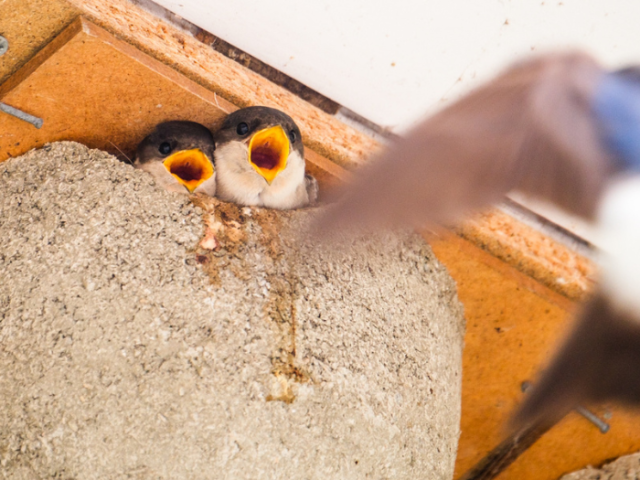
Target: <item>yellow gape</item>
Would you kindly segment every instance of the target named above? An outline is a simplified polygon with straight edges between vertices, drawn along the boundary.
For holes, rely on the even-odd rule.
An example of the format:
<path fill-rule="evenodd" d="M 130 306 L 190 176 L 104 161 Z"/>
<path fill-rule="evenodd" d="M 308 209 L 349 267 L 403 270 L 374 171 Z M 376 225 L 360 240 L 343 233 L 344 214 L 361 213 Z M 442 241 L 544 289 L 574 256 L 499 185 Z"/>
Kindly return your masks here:
<path fill-rule="evenodd" d="M 289 151 L 289 138 L 280 125 L 259 131 L 252 136 L 249 145 L 249 161 L 255 170 L 270 184 L 282 170 L 286 168 Z"/>
<path fill-rule="evenodd" d="M 202 183 L 211 177 L 214 172 L 213 164 L 205 154 L 199 149 L 179 151 L 166 158 L 163 163 L 166 169 L 182 184 L 191 192 L 192 192 Z"/>

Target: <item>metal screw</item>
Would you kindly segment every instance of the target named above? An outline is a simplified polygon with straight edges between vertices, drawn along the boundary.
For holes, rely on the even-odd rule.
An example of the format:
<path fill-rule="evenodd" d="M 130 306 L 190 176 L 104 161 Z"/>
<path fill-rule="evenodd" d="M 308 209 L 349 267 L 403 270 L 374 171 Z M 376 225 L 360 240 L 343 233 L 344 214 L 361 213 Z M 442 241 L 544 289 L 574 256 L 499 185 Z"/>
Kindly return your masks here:
<path fill-rule="evenodd" d="M 41 128 L 43 124 L 43 120 L 42 119 L 29 114 L 18 109 L 10 106 L 4 103 L 0 102 L 0 111 L 8 114 L 27 122 L 31 124 L 37 128 Z"/>
<path fill-rule="evenodd" d="M 610 428 L 609 424 L 597 416 L 592 412 L 584 407 L 580 406 L 575 407 L 575 411 L 584 417 L 596 426 L 603 434 L 608 432 Z M 521 385 L 522 392 L 526 392 L 532 386 L 531 382 L 525 381 Z"/>
<path fill-rule="evenodd" d="M 521 384 L 521 390 L 524 394 L 525 393 L 533 386 L 531 382 L 527 381 L 523 381 Z"/>
<path fill-rule="evenodd" d="M 596 426 L 597 426 L 601 433 L 606 433 L 610 430 L 610 425 L 603 420 L 598 417 L 593 413 L 587 409 L 581 406 L 576 406 L 575 411 L 587 419 L 591 422 Z"/>
<path fill-rule="evenodd" d="M 5 37 L 1 36 L 0 37 L 0 56 L 4 55 L 8 50 L 9 48 L 9 43 L 7 39 Z"/>

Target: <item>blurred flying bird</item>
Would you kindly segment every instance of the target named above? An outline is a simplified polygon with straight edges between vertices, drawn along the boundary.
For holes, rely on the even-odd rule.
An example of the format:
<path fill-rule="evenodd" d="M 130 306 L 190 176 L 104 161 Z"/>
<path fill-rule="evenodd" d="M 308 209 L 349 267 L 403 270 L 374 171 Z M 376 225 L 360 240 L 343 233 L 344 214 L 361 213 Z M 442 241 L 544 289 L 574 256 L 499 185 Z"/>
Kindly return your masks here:
<path fill-rule="evenodd" d="M 311 175 L 305 174 L 304 150 L 300 130 L 291 117 L 278 110 L 266 107 L 249 107 L 236 111 L 228 116 L 220 129 L 215 134 L 215 161 L 217 173 L 217 196 L 222 200 L 245 205 L 253 205 L 279 209 L 291 209 L 305 206 L 315 202 L 318 195 L 318 186 L 316 181 Z"/>
<path fill-rule="evenodd" d="M 516 64 L 491 81 L 424 121 L 404 138 L 388 148 L 363 169 L 335 206 L 320 218 L 314 231 L 325 236 L 337 231 L 389 227 L 423 227 L 436 223 L 450 223 L 471 211 L 501 200 L 508 191 L 516 189 L 544 198 L 573 213 L 595 222 L 600 234 L 601 258 L 601 279 L 599 290 L 579 315 L 577 327 L 516 414 L 512 427 L 554 423 L 578 404 L 611 400 L 633 404 L 640 404 L 640 323 L 640 186 L 640 75 L 635 68 L 608 73 L 586 54 L 570 53 L 541 56 Z"/>
<path fill-rule="evenodd" d="M 209 129 L 198 123 L 187 121 L 169 121 L 159 124 L 138 146 L 134 166 L 151 174 L 161 186 L 170 191 L 185 193 L 194 193 L 201 192 L 211 196 L 215 195 L 216 189 L 216 176 L 213 161 L 215 147 L 213 137 Z"/>

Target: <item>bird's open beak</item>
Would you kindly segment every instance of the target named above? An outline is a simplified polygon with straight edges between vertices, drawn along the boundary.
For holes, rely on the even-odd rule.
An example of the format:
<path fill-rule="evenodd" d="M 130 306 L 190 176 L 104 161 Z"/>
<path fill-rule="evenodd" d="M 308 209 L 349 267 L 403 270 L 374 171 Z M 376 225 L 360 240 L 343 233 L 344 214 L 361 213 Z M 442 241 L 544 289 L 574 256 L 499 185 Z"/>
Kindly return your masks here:
<path fill-rule="evenodd" d="M 285 169 L 289 152 L 289 139 L 282 127 L 279 125 L 259 131 L 253 135 L 249 143 L 249 161 L 255 170 L 270 184 L 281 171 Z"/>
<path fill-rule="evenodd" d="M 192 192 L 202 183 L 208 179 L 213 175 L 214 171 L 213 165 L 209 158 L 199 149 L 186 150 L 179 151 L 166 158 L 163 163 L 166 169 L 182 184 L 191 192 Z"/>

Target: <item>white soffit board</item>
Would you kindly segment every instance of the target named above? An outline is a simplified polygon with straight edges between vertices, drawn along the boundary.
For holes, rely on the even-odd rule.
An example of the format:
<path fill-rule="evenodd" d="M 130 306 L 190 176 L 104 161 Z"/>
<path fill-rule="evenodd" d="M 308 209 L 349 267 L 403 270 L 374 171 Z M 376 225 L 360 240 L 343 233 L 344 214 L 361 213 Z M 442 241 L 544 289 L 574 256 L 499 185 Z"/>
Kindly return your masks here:
<path fill-rule="evenodd" d="M 454 99 L 480 81 L 485 80 L 515 59 L 552 48 L 578 47 L 591 52 L 609 66 L 640 60 L 640 36 L 637 25 L 640 17 L 640 3 L 632 0 L 411 0 L 316 0 L 154 0 L 159 4 L 381 126 L 401 132 L 445 101 Z"/>

